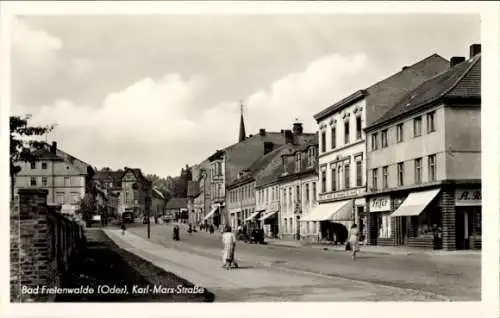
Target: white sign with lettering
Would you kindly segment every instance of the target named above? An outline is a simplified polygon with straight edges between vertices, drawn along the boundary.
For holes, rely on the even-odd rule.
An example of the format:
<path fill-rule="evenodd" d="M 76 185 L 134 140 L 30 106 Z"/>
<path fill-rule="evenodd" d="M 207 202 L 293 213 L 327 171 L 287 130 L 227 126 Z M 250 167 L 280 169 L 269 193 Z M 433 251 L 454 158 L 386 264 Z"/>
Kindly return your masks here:
<path fill-rule="evenodd" d="M 370 212 L 377 212 L 390 211 L 391 202 L 389 196 L 377 196 L 379 197 L 371 198 L 370 201 Z"/>
<path fill-rule="evenodd" d="M 457 189 L 455 192 L 455 205 L 458 206 L 481 206 L 481 190 L 479 189 Z"/>

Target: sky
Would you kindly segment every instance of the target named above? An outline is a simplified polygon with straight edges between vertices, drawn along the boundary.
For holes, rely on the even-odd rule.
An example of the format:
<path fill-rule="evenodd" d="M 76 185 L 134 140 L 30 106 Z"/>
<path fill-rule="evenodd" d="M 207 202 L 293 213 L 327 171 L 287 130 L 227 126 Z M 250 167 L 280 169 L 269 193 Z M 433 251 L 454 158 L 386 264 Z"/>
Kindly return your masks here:
<path fill-rule="evenodd" d="M 469 56 L 469 44 L 480 43 L 480 15 L 421 14 L 365 15 L 217 15 L 70 16 L 16 16 L 11 26 L 11 115 L 32 114 L 32 124 L 56 124 L 56 130 L 46 137 L 49 142 L 57 141 L 58 147 L 98 168 L 107 167 L 117 169 L 125 166 L 139 168 L 145 173 L 154 173 L 162 177 L 179 175 L 182 166 L 200 163 L 216 150 L 237 143 L 241 100 L 244 106 L 244 115 L 247 134 L 256 134 L 260 127 L 272 132 L 290 128 L 296 119 L 303 123 L 305 132 L 317 131 L 313 115 L 357 90 L 365 88 L 434 53 L 448 59 L 453 56 Z"/>

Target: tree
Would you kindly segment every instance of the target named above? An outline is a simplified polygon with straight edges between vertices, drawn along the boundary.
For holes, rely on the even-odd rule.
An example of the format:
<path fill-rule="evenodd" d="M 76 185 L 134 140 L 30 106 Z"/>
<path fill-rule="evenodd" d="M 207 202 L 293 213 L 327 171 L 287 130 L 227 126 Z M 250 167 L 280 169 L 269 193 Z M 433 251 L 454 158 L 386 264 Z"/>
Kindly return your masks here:
<path fill-rule="evenodd" d="M 32 115 L 28 115 L 24 116 L 10 116 L 10 167 L 11 189 L 11 199 L 13 198 L 14 190 L 15 176 L 21 171 L 21 167 L 15 164 L 19 162 L 32 162 L 37 158 L 33 155 L 34 151 L 39 150 L 46 146 L 45 142 L 35 139 L 27 140 L 27 138 L 42 136 L 50 132 L 54 129 L 54 125 L 46 126 L 30 126 L 28 122 Z"/>
<path fill-rule="evenodd" d="M 86 193 L 84 197 L 80 200 L 79 205 L 79 213 L 81 214 L 82 218 L 83 221 L 86 222 L 87 226 L 90 226 L 92 217 L 97 209 L 97 205 L 95 200 L 94 199 L 91 194 L 87 193 Z"/>

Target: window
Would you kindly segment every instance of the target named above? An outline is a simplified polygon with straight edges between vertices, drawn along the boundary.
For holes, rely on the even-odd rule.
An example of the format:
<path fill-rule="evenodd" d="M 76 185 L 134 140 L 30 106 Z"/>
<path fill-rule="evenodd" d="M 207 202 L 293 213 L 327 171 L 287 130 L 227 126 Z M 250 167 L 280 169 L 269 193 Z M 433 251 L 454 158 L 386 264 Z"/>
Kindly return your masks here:
<path fill-rule="evenodd" d="M 76 192 L 72 192 L 71 195 L 72 203 L 75 204 L 79 202 L 80 198 L 80 194 Z"/>
<path fill-rule="evenodd" d="M 414 119 L 414 137 L 416 137 L 421 136 L 421 122 L 422 120 L 420 116 L 415 118 Z"/>
<path fill-rule="evenodd" d="M 43 186 L 47 186 L 47 178 L 46 177 L 42 177 L 42 184 Z"/>
<path fill-rule="evenodd" d="M 348 164 L 346 164 L 344 168 L 344 175 L 345 181 L 344 185 L 345 189 L 351 188 L 350 187 L 350 165 Z"/>
<path fill-rule="evenodd" d="M 378 135 L 377 133 L 373 133 L 372 136 L 371 147 L 372 151 L 377 150 L 378 148 Z"/>
<path fill-rule="evenodd" d="M 396 125 L 397 142 L 399 143 L 403 141 L 403 123 Z"/>
<path fill-rule="evenodd" d="M 64 185 L 66 186 L 70 186 L 70 177 L 64 177 Z"/>
<path fill-rule="evenodd" d="M 358 140 L 362 138 L 362 127 L 361 116 L 357 116 L 356 119 L 356 139 Z"/>
<path fill-rule="evenodd" d="M 31 169 L 36 169 L 36 162 L 31 162 L 30 165 Z"/>
<path fill-rule="evenodd" d="M 404 162 L 401 162 L 397 164 L 398 174 L 398 185 L 400 186 L 404 185 Z"/>
<path fill-rule="evenodd" d="M 383 189 L 388 188 L 388 166 L 386 166 L 382 168 L 383 180 Z"/>
<path fill-rule="evenodd" d="M 56 204 L 64 204 L 64 192 L 57 192 L 56 195 Z"/>
<path fill-rule="evenodd" d="M 336 148 L 336 128 L 335 126 L 331 128 L 331 148 L 334 149 Z"/>
<path fill-rule="evenodd" d="M 306 184 L 305 187 L 305 201 L 308 202 L 309 202 L 310 198 L 309 189 L 309 184 Z"/>
<path fill-rule="evenodd" d="M 362 163 L 361 159 L 356 161 L 356 185 L 357 187 L 361 187 L 362 185 L 362 172 L 363 174 L 362 167 Z"/>
<path fill-rule="evenodd" d="M 316 202 L 317 191 L 316 190 L 316 182 L 313 182 L 313 183 L 312 189 L 313 188 L 312 192 L 313 190 L 312 195 L 312 201 L 315 202 Z"/>
<path fill-rule="evenodd" d="M 419 184 L 420 182 L 421 184 L 422 174 L 422 160 L 421 158 L 417 158 L 416 160 L 415 158 L 415 183 Z"/>
<path fill-rule="evenodd" d="M 428 158 L 428 167 L 429 177 L 429 181 L 435 181 L 436 179 L 436 155 L 434 154 L 435 155 L 430 155 Z"/>
<path fill-rule="evenodd" d="M 372 169 L 372 187 L 374 190 L 377 189 L 378 185 L 378 169 L 376 168 L 374 169 Z"/>
<path fill-rule="evenodd" d="M 384 148 L 388 146 L 388 133 L 387 129 L 381 131 L 381 148 Z"/>
<path fill-rule="evenodd" d="M 301 160 L 301 154 L 299 151 L 296 155 L 296 172 L 300 172 L 301 168 L 302 161 Z"/>
<path fill-rule="evenodd" d="M 286 211 L 287 207 L 287 196 L 286 189 L 284 189 L 283 192 L 283 198 L 284 208 Z"/>
<path fill-rule="evenodd" d="M 47 168 L 47 163 L 43 162 L 41 165 L 42 169 L 46 170 Z"/>
<path fill-rule="evenodd" d="M 435 116 L 435 112 L 433 111 L 428 113 L 427 113 L 426 117 L 427 127 L 427 133 L 430 133 L 435 131 L 435 122 L 434 120 Z"/>
<path fill-rule="evenodd" d="M 350 139 L 349 133 L 350 133 L 349 121 L 345 121 L 344 124 L 344 143 L 347 144 L 349 143 Z"/>
<path fill-rule="evenodd" d="M 321 192 L 324 193 L 326 192 L 326 170 L 322 170 L 321 173 Z"/>
<path fill-rule="evenodd" d="M 308 154 L 308 167 L 313 166 L 313 165 L 315 161 L 315 149 L 316 148 L 312 147 L 310 149 L 309 147 Z"/>
<path fill-rule="evenodd" d="M 32 186 L 36 186 L 37 185 L 36 182 L 36 177 L 31 177 L 30 180 L 30 185 Z"/>
<path fill-rule="evenodd" d="M 269 188 L 266 188 L 266 199 L 265 199 L 267 203 L 269 200 Z"/>
<path fill-rule="evenodd" d="M 298 184 L 296 187 L 296 202 L 301 202 L 300 191 L 300 187 Z"/>
<path fill-rule="evenodd" d="M 338 187 L 336 187 L 340 190 L 342 188 L 341 185 L 341 167 L 339 166 L 337 170 L 337 177 Z"/>
<path fill-rule="evenodd" d="M 289 189 L 288 194 L 290 207 L 292 207 L 293 202 L 292 199 L 293 201 L 292 196 L 292 188 L 290 187 L 289 186 L 288 191 Z"/>
<path fill-rule="evenodd" d="M 321 133 L 321 141 L 322 151 L 323 153 L 326 152 L 326 132 L 324 131 L 322 132 Z"/>
<path fill-rule="evenodd" d="M 332 191 L 336 191 L 337 190 L 336 181 L 336 171 L 335 167 L 332 167 L 331 170 L 331 189 Z"/>

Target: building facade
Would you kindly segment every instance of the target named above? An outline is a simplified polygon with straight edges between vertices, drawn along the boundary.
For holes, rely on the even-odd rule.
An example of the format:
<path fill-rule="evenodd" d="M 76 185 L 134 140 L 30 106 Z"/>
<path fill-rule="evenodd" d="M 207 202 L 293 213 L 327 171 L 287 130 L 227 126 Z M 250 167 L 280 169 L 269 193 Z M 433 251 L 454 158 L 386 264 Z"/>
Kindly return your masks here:
<path fill-rule="evenodd" d="M 317 206 L 317 189 L 318 175 L 317 171 L 318 167 L 317 154 L 317 138 L 314 138 L 312 141 L 304 146 L 298 147 L 293 151 L 282 156 L 282 172 L 278 179 L 278 191 L 271 192 L 271 198 L 278 198 L 280 202 L 279 221 L 281 238 L 288 239 L 318 241 L 320 237 L 320 223 L 314 220 L 309 220 L 308 216 L 313 209 Z"/>
<path fill-rule="evenodd" d="M 470 59 L 452 57 L 448 70 L 425 82 L 396 103 L 382 118 L 366 129 L 369 141 L 367 147 L 368 188 L 367 194 L 369 230 L 367 234 L 369 243 L 380 245 L 395 245 L 452 250 L 458 249 L 481 248 L 481 95 L 480 86 L 481 62 L 480 45 L 472 45 Z"/>
<path fill-rule="evenodd" d="M 120 215 L 123 217 L 134 219 L 138 217 L 146 217 L 147 215 L 151 215 L 152 195 L 152 182 L 144 177 L 140 169 L 134 169 L 125 167 L 121 180 Z"/>
<path fill-rule="evenodd" d="M 166 201 L 164 196 L 157 188 L 153 187 L 152 192 L 152 208 L 151 206 L 152 213 L 152 217 L 154 217 L 156 223 L 157 221 L 158 223 L 158 219 L 164 215 L 165 211 Z"/>
<path fill-rule="evenodd" d="M 364 128 L 378 119 L 389 109 L 391 104 L 397 101 L 410 91 L 426 80 L 445 70 L 449 63 L 438 55 L 434 54 L 408 67 L 403 67 L 401 71 L 365 89 L 356 92 L 318 113 L 314 117 L 318 124 L 319 144 L 319 205 L 310 217 L 312 219 L 317 218 L 324 228 L 329 239 L 344 241 L 349 228 L 356 222 L 365 238 L 367 220 L 365 195 L 366 191 L 366 141 Z"/>
<path fill-rule="evenodd" d="M 95 197 L 95 189 L 93 181 L 93 170 L 90 165 L 86 164 L 81 161 L 62 152 L 57 150 L 57 145 L 55 142 L 51 145 L 34 153 L 35 160 L 32 162 L 19 162 L 15 165 L 21 166 L 21 171 L 15 176 L 14 192 L 15 196 L 20 188 L 35 188 L 44 189 L 48 190 L 47 201 L 48 205 L 73 206 L 75 211 L 81 200 L 87 194 Z"/>

